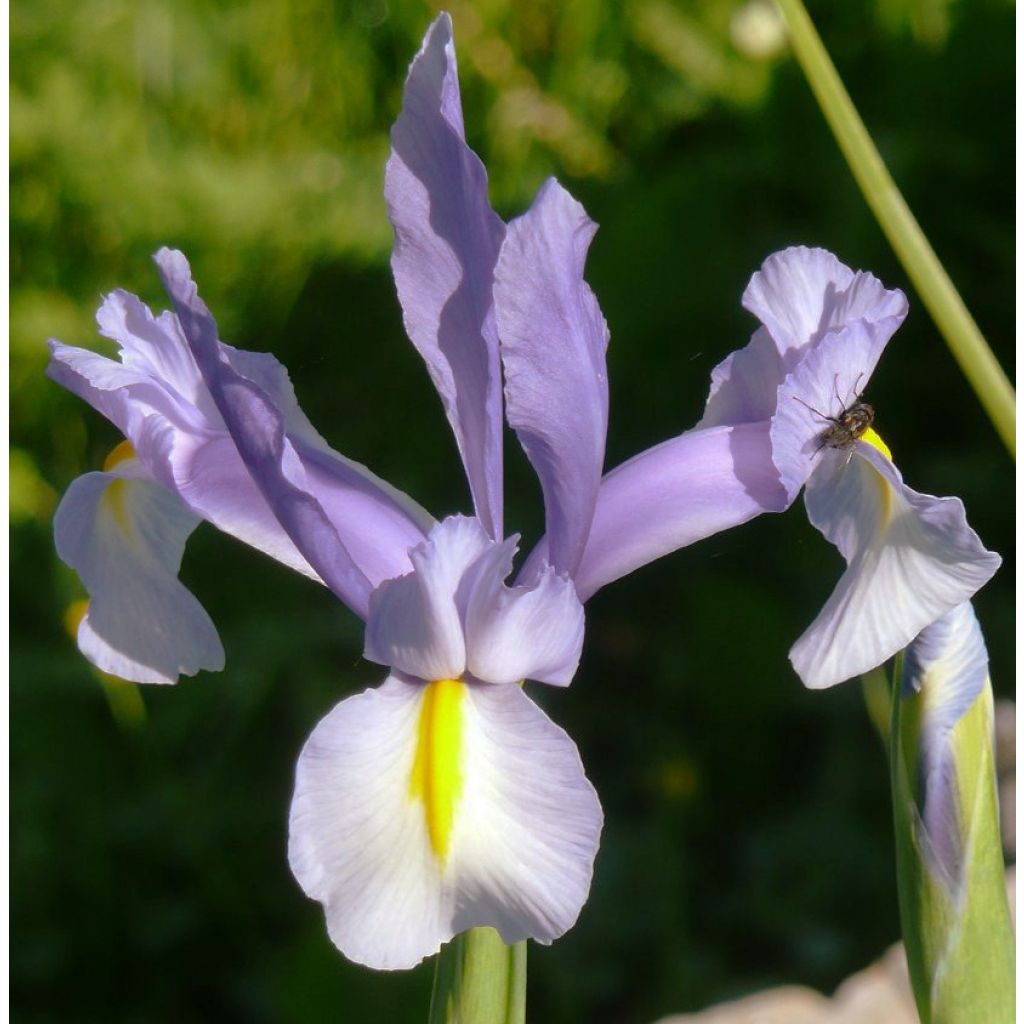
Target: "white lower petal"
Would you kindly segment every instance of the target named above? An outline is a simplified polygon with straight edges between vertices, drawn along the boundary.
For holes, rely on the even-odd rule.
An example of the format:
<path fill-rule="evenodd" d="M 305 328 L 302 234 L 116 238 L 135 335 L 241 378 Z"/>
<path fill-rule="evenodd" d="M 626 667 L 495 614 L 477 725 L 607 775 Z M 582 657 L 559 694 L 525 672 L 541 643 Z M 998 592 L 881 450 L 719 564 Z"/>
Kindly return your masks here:
<path fill-rule="evenodd" d="M 905 648 L 924 628 L 969 598 L 993 575 L 1001 562 L 998 556 L 986 550 L 967 524 L 962 502 L 955 498 L 939 498 L 917 493 L 905 485 L 892 463 L 870 445 L 857 441 L 855 453 L 827 452 L 808 482 L 805 497 L 810 520 L 843 554 L 849 565 L 818 617 L 791 650 L 790 659 L 804 683 L 813 688 L 825 688 L 875 667 Z"/>
<path fill-rule="evenodd" d="M 351 960 L 381 969 L 410 968 L 460 932 L 475 926 L 495 926 L 508 944 L 529 937 L 547 944 L 572 926 L 587 896 L 601 825 L 601 810 L 572 741 L 517 687 L 448 682 L 451 714 L 457 718 L 454 798 L 442 841 L 428 823 L 428 799 L 414 778 L 418 746 L 426 741 L 422 722 L 428 686 L 392 677 L 380 687 L 343 701 L 318 725 L 300 756 L 290 822 L 289 862 L 306 894 L 324 903 L 330 937 Z"/>
<path fill-rule="evenodd" d="M 57 554 L 77 572 L 90 596 L 89 610 L 79 625 L 78 644 L 84 655 L 101 670 L 128 680 L 146 683 L 175 683 L 180 674 L 193 675 L 201 669 L 221 670 L 225 656 L 213 622 L 194 596 L 177 579 L 186 540 L 199 521 L 176 496 L 157 483 L 139 476 L 138 462 L 111 472 L 87 474 L 72 482 L 57 511 L 54 524 Z"/>

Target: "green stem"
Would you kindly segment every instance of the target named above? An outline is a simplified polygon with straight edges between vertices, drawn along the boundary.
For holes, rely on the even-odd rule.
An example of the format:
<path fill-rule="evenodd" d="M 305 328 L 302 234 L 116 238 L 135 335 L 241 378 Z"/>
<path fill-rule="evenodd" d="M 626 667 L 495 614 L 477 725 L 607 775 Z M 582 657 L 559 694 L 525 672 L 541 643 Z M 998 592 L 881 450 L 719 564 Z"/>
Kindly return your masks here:
<path fill-rule="evenodd" d="M 526 941 L 507 947 L 493 928 L 475 928 L 461 934 L 443 947 L 437 958 L 428 1024 L 524 1024 L 526 989 Z"/>
<path fill-rule="evenodd" d="M 1015 392 L 890 175 L 853 104 L 801 0 L 776 0 L 786 20 L 794 53 L 861 190 L 905 270 L 1012 457 L 1015 457 Z"/>

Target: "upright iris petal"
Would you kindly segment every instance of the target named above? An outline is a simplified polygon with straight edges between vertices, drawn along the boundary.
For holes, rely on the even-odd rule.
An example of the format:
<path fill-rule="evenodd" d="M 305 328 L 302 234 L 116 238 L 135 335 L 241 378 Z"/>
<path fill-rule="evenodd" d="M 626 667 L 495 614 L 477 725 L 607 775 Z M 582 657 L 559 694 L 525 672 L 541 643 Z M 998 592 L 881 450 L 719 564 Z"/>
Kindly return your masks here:
<path fill-rule="evenodd" d="M 541 481 L 544 492 L 549 562 L 557 569 L 574 573 L 583 556 L 600 482 L 608 421 L 608 389 L 606 364 L 609 331 L 593 293 L 582 278 L 586 254 L 596 228 L 581 206 L 553 179 L 543 185 L 529 211 L 510 225 L 496 271 L 495 297 L 507 402 L 507 415 Z"/>
<path fill-rule="evenodd" d="M 505 228 L 488 201 L 486 171 L 476 154 L 466 145 L 451 22 L 445 13 L 433 22 L 409 71 L 400 114 L 391 132 L 392 147 L 386 170 L 385 197 L 395 234 L 392 268 L 408 334 L 423 357 L 454 432 L 480 520 L 494 539 L 502 535 L 502 439 L 503 421 L 500 365 L 492 295 L 494 269 Z"/>

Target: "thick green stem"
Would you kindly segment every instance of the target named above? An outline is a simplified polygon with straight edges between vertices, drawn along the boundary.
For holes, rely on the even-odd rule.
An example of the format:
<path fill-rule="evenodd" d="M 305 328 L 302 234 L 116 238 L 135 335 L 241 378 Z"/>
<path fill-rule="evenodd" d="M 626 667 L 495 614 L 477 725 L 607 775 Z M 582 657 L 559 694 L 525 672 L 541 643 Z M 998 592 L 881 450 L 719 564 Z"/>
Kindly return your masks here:
<path fill-rule="evenodd" d="M 822 43 L 801 0 L 776 0 L 786 21 L 794 53 L 865 198 L 934 321 L 1011 455 L 1015 458 L 1015 392 L 887 170 Z"/>
<path fill-rule="evenodd" d="M 493 928 L 475 928 L 459 935 L 442 949 L 437 958 L 429 1019 L 429 1024 L 524 1024 L 526 992 L 526 941 L 507 947 Z"/>

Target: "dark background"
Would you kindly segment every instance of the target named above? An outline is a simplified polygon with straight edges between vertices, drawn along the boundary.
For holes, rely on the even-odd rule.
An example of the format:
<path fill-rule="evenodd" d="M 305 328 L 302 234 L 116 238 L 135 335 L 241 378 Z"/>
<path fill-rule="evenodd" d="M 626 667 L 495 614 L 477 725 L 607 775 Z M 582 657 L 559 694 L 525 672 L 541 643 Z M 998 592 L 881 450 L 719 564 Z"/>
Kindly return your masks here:
<path fill-rule="evenodd" d="M 387 265 L 390 236 L 381 196 L 387 129 L 398 109 L 404 72 L 434 11 L 421 3 L 198 3 L 22 0 L 12 11 L 11 487 L 11 769 L 12 1008 L 18 1021 L 423 1021 L 432 967 L 385 976 L 346 963 L 328 942 L 319 906 L 304 900 L 284 861 L 293 759 L 317 720 L 342 697 L 380 680 L 380 670 L 361 661 L 360 624 L 325 591 L 202 525 L 187 550 L 183 576 L 217 622 L 229 658 L 225 672 L 146 690 L 101 680 L 78 654 L 61 621 L 81 586 L 52 553 L 54 503 L 74 476 L 99 466 L 118 436 L 99 416 L 43 378 L 46 336 L 91 347 L 100 293 L 121 285 L 163 308 L 149 254 L 163 243 L 184 248 L 228 342 L 273 351 L 289 368 L 304 410 L 333 445 L 416 497 L 438 517 L 470 506 L 441 407 L 404 332 Z M 675 554 L 598 594 L 588 606 L 588 648 L 570 691 L 530 690 L 575 739 L 607 813 L 592 894 L 575 929 L 551 948 L 530 947 L 530 1014 L 533 1021 L 642 1022 L 776 982 L 803 982 L 828 991 L 898 938 L 886 761 L 856 682 L 820 694 L 803 690 L 785 655 L 839 578 L 840 556 L 808 526 L 801 504 Z M 452 5 L 470 141 L 489 165 L 494 203 L 505 217 L 521 212 L 546 174 L 557 174 L 601 225 L 587 271 L 611 327 L 609 467 L 698 419 L 713 365 L 748 339 L 754 323 L 738 304 L 748 277 L 768 254 L 789 244 L 821 245 L 909 293 L 912 313 L 888 349 L 866 395 L 906 480 L 919 491 L 962 496 L 974 528 L 1008 563 L 977 599 L 997 693 L 1010 693 L 1014 650 L 1012 464 L 874 223 L 764 5 L 725 3 L 495 2 Z M 1000 0 L 813 3 L 826 42 L 892 172 L 1003 365 L 1010 369 L 1013 323 L 1013 6 Z M 543 520 L 538 488 L 511 434 L 507 448 L 507 522 L 532 544 Z"/>

